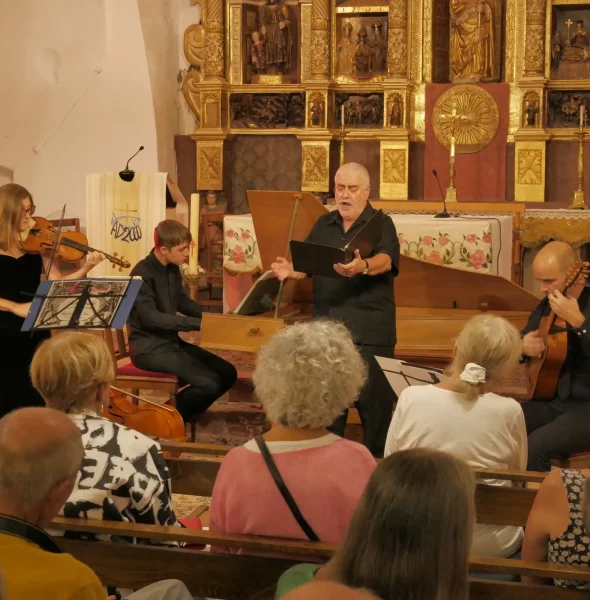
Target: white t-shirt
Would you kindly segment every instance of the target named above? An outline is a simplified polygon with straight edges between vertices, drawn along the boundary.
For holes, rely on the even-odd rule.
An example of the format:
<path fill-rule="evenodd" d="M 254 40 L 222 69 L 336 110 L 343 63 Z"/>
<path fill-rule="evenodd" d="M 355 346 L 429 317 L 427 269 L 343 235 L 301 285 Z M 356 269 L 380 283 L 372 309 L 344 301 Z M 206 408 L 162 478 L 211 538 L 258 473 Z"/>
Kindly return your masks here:
<path fill-rule="evenodd" d="M 464 460 L 473 468 L 489 468 L 525 470 L 527 462 L 527 435 L 523 411 L 517 401 L 491 393 L 484 394 L 475 401 L 469 401 L 463 395 L 430 385 L 408 387 L 400 395 L 388 433 L 385 448 L 385 457 L 399 450 L 423 447 L 444 451 Z M 478 556 L 507 557 L 515 553 L 522 546 L 523 528 L 477 524 L 471 549 L 472 554 Z M 503 480 L 485 480 L 485 484 L 510 486 L 512 482 Z"/>

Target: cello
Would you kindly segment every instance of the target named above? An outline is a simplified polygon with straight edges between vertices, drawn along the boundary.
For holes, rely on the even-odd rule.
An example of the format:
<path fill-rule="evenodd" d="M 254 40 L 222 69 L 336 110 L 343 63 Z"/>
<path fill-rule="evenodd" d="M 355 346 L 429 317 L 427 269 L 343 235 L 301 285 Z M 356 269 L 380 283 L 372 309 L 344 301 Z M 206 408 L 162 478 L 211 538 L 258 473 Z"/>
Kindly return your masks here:
<path fill-rule="evenodd" d="M 119 271 L 130 267 L 130 263 L 122 257 L 118 257 L 116 252 L 113 256 L 89 246 L 87 237 L 82 232 L 70 231 L 57 231 L 50 221 L 42 217 L 34 217 L 35 224 L 28 234 L 21 248 L 28 253 L 39 254 L 50 251 L 56 246 L 56 256 L 66 263 L 75 263 L 81 260 L 86 253 L 95 251 L 101 252 L 114 268 L 119 267 Z"/>
<path fill-rule="evenodd" d="M 168 439 L 183 442 L 187 439 L 184 421 L 176 408 L 168 405 L 160 405 L 150 400 L 111 386 L 109 393 L 109 405 L 102 413 L 105 418 L 151 437 Z M 128 400 L 127 397 L 143 400 L 144 404 L 136 405 Z M 173 456 L 177 456 L 177 453 L 169 453 Z"/>
<path fill-rule="evenodd" d="M 567 356 L 568 342 L 567 323 L 552 311 L 546 316 L 542 317 L 538 329 L 539 333 L 545 344 L 545 349 L 539 357 L 529 358 L 527 371 L 528 387 L 525 399 L 552 400 L 556 395 L 560 372 L 565 362 Z M 590 263 L 576 260 L 566 275 L 565 284 L 562 293 L 568 297 L 578 299 L 582 292 L 588 275 L 588 269 Z"/>

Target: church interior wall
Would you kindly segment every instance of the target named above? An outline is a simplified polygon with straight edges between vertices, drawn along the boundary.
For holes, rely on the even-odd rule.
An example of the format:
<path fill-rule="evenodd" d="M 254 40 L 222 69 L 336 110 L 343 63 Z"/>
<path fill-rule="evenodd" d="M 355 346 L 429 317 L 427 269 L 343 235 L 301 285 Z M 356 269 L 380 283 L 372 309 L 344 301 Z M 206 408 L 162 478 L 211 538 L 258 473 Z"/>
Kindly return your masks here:
<path fill-rule="evenodd" d="M 3 92 L 0 98 L 0 163 L 14 172 L 14 180 L 33 191 L 39 214 L 52 218 L 60 213 L 63 204 L 67 202 L 67 216 L 79 216 L 84 222 L 86 173 L 120 170 L 128 158 L 142 143 L 146 148 L 131 165 L 137 170 L 156 171 L 158 167 L 155 114 L 144 42 L 137 3 L 117 0 L 96 0 L 92 2 L 24 0 L 10 3 L 9 17 L 0 21 L 0 34 L 6 47 L 12 49 L 0 55 L 0 69 L 3 74 Z"/>

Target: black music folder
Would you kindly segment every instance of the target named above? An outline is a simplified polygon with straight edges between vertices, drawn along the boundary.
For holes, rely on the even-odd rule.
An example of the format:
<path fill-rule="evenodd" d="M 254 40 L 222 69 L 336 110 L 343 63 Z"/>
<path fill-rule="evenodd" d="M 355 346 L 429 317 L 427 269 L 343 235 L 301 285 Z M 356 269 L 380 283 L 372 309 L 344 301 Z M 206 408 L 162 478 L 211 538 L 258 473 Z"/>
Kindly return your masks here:
<path fill-rule="evenodd" d="M 347 264 L 354 259 L 355 250 L 359 250 L 361 257 L 365 258 L 371 255 L 375 247 L 381 239 L 383 220 L 385 216 L 380 209 L 370 219 L 344 247 L 335 247 L 312 243 L 290 240 L 290 249 L 294 270 L 312 275 L 318 275 L 332 277 L 341 277 L 333 269 L 335 263 Z"/>

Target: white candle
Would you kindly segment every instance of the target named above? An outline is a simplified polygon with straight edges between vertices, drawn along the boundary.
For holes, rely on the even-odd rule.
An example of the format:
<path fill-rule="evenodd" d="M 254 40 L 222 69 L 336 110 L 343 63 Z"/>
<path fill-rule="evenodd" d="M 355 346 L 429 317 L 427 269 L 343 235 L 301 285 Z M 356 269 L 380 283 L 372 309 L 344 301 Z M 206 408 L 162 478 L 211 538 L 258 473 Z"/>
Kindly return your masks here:
<path fill-rule="evenodd" d="M 345 110 L 344 103 L 341 107 L 341 126 L 344 127 L 345 121 Z"/>
<path fill-rule="evenodd" d="M 198 271 L 199 229 L 200 207 L 200 195 L 197 193 L 191 195 L 190 208 L 190 227 L 189 227 L 192 237 L 189 254 L 189 273 L 196 274 Z"/>
<path fill-rule="evenodd" d="M 455 139 L 454 135 L 451 136 L 450 145 L 450 154 L 451 158 L 454 158 L 455 156 Z"/>
<path fill-rule="evenodd" d="M 582 103 L 580 106 L 580 131 L 583 131 L 584 125 L 584 106 Z"/>

